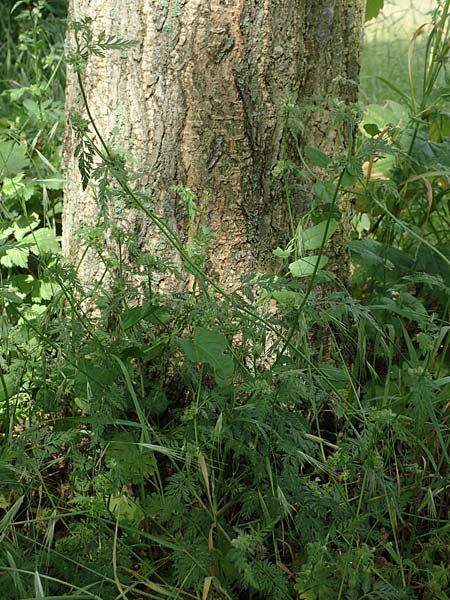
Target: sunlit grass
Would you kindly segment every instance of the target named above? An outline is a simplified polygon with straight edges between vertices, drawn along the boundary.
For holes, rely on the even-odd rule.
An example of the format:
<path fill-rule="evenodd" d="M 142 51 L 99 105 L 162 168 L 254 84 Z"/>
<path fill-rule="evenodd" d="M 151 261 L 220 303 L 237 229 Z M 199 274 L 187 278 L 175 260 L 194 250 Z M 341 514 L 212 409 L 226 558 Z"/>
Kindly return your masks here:
<path fill-rule="evenodd" d="M 370 102 L 381 103 L 386 100 L 390 99 L 398 101 L 398 95 L 378 78 L 381 76 L 392 83 L 402 91 L 409 94 L 410 90 L 410 84 L 408 78 L 408 47 L 413 36 L 418 27 L 431 21 L 429 12 L 438 5 L 436 0 L 396 0 L 387 2 L 383 11 L 378 18 L 367 24 L 365 35 L 361 74 L 361 97 L 364 102 Z M 425 26 L 423 35 L 418 37 L 414 44 L 413 71 L 415 78 L 414 90 L 418 94 L 423 73 L 425 48 L 427 28 Z"/>

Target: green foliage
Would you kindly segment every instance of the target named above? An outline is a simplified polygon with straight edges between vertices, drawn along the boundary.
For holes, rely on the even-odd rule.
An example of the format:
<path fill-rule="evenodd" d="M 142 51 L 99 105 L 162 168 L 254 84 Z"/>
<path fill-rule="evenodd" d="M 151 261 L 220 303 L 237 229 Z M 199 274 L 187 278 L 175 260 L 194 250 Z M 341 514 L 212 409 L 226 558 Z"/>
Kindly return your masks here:
<path fill-rule="evenodd" d="M 377 17 L 383 8 L 384 4 L 384 0 L 366 0 L 366 9 L 365 16 L 366 22 Z"/>
<path fill-rule="evenodd" d="M 7 301 L 27 301 L 36 314 L 41 311 L 41 306 L 57 293 L 59 287 L 37 268 L 38 258 L 60 252 L 59 238 L 62 182 L 60 145 L 54 143 L 62 136 L 63 116 L 63 93 L 61 69 L 64 26 L 55 16 L 49 14 L 44 20 L 45 3 L 39 2 L 27 9 L 19 3 L 14 6 L 2 5 L 1 16 L 4 31 L 2 53 L 8 58 L 0 89 L 0 110 L 5 117 L 0 120 L 0 177 L 2 182 L 0 217 L 0 263 L 2 270 L 1 297 Z M 15 321 L 11 311 L 8 319 Z"/>
<path fill-rule="evenodd" d="M 112 194 L 146 214 L 177 249 L 196 282 L 195 293 L 164 296 L 150 288 L 154 275 L 165 275 L 167 263 L 143 254 L 134 235 L 113 228 L 104 209 L 96 227 L 84 229 L 83 236 L 106 266 L 110 285 L 80 285 L 76 272 L 58 255 L 60 201 L 59 150 L 62 88 L 34 89 L 35 64 L 41 86 L 48 45 L 36 47 L 36 29 L 44 27 L 46 44 L 56 34 L 52 3 L 38 2 L 14 15 L 6 40 L 20 36 L 31 52 L 18 55 L 21 93 L 5 89 L 0 99 L 15 116 L 5 126 L 0 145 L 4 218 L 1 231 L 0 476 L 0 596 L 6 598 L 223 598 L 329 600 L 449 598 L 448 512 L 450 293 L 447 98 L 438 85 L 449 49 L 440 29 L 449 3 L 444 4 L 429 39 L 430 54 L 422 97 L 401 97 L 380 106 L 372 102 L 361 112 L 330 100 L 287 109 L 285 141 L 295 146 L 273 169 L 285 185 L 291 221 L 290 242 L 273 253 L 280 261 L 277 275 L 256 275 L 235 295 L 226 294 L 201 272 L 210 233 L 201 223 L 205 205 L 188 188 L 178 188 L 189 213 L 189 239 L 184 246 L 152 212 L 149 199 L 130 190 L 127 160 L 106 142 L 100 154 L 90 138 L 94 123 L 72 116 L 78 139 L 77 154 L 84 187 L 97 180 L 100 209 Z M 356 218 L 348 246 L 353 258 L 353 288 L 349 292 L 325 269 L 328 252 L 344 221 L 336 200 L 343 195 L 354 199 Z M 331 157 L 318 148 L 296 146 L 304 110 L 325 110 L 342 148 Z M 94 41 L 86 21 L 76 26 L 81 41 L 72 63 L 81 66 L 87 54 L 128 49 L 127 42 L 104 36 Z M 292 194 L 309 194 L 309 210 L 301 221 L 294 221 Z M 140 257 L 134 268 L 122 269 L 120 249 L 123 245 Z M 350 154 L 344 140 L 357 128 L 360 136 Z M 60 78 L 54 58 L 48 59 L 53 83 Z M 134 281 L 150 282 L 137 295 Z M 106 231 L 116 243 L 104 249 Z M 37 148 L 43 130 L 51 139 Z"/>
<path fill-rule="evenodd" d="M 231 384 L 233 379 L 234 366 L 232 357 L 226 353 L 228 344 L 227 339 L 216 331 L 209 331 L 202 327 L 197 327 L 193 333 L 192 339 L 179 341 L 181 347 L 186 357 L 194 363 L 207 364 L 213 369 L 215 379 L 217 384 L 221 386 Z"/>

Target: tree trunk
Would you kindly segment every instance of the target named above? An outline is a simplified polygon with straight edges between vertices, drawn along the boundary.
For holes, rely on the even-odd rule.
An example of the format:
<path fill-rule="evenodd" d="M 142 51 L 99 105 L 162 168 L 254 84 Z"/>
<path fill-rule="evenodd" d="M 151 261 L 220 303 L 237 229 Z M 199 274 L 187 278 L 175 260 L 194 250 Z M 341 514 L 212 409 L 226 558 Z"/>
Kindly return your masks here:
<path fill-rule="evenodd" d="M 286 201 L 281 184 L 271 173 L 282 156 L 286 104 L 302 103 L 311 98 L 336 97 L 346 102 L 356 101 L 365 0 L 133 0 L 70 0 L 69 22 L 90 16 L 95 40 L 100 33 L 139 41 L 125 56 L 116 51 L 107 52 L 104 57 L 90 56 L 83 77 L 88 104 L 100 133 L 116 147 L 126 148 L 138 162 L 143 175 L 134 187 L 149 194 L 155 200 L 155 212 L 166 220 L 184 243 L 189 241 L 187 206 L 173 185 L 187 186 L 200 197 L 209 196 L 204 218 L 214 235 L 206 265 L 209 275 L 227 288 L 236 288 L 242 275 L 270 266 L 272 250 L 290 237 Z M 73 131 L 67 126 L 65 152 L 66 177 L 63 242 L 64 253 L 76 262 L 81 261 L 80 276 L 87 281 L 101 279 L 104 269 L 92 251 L 86 252 L 76 233 L 82 223 L 96 224 L 99 213 L 90 187 L 83 191 L 74 152 Z M 124 208 L 119 199 L 112 199 L 109 211 L 118 225 L 139 235 L 139 253 L 170 254 L 177 263 L 176 252 L 168 249 L 167 242 L 139 210 Z M 315 113 L 305 116 L 302 142 L 320 146 L 327 135 L 326 116 L 323 112 L 320 123 Z M 85 113 L 74 74 L 68 69 L 67 114 Z M 306 209 L 298 197 L 293 206 L 297 215 Z M 327 146 L 334 143 L 328 135 Z"/>

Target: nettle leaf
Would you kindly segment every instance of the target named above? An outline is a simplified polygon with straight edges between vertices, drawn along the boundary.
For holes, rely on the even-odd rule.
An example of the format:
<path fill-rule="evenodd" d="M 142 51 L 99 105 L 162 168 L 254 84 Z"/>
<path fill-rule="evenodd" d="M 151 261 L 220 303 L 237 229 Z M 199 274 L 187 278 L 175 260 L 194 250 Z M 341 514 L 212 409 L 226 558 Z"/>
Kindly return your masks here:
<path fill-rule="evenodd" d="M 308 256 L 295 261 L 289 265 L 289 269 L 291 273 L 294 277 L 305 277 L 313 275 L 313 274 L 316 269 L 317 262 L 318 264 L 317 271 L 323 268 L 328 262 L 328 258 L 325 256 L 314 255 L 316 256 Z"/>
<path fill-rule="evenodd" d="M 368 21 L 374 18 L 376 18 L 384 6 L 384 0 L 367 0 L 366 7 L 365 20 Z"/>
<path fill-rule="evenodd" d="M 328 221 L 324 221 L 301 232 L 301 244 L 304 250 L 314 250 L 321 247 L 325 236 L 325 242 L 329 240 L 336 230 L 337 226 L 337 220 L 331 219 Z"/>
<path fill-rule="evenodd" d="M 10 175 L 14 175 L 20 172 L 29 165 L 30 161 L 26 157 L 24 148 L 17 144 L 11 141 L 0 141 L 0 177 L 4 177 Z"/>
<path fill-rule="evenodd" d="M 307 145 L 304 149 L 304 153 L 308 160 L 315 165 L 323 169 L 327 168 L 331 161 L 330 157 L 328 157 L 325 153 L 318 149 Z"/>
<path fill-rule="evenodd" d="M 227 339 L 222 335 L 215 331 L 211 331 L 203 327 L 196 327 L 190 340 L 180 339 L 179 343 L 187 359 L 195 363 L 206 364 L 212 368 L 216 382 L 220 386 L 224 386 L 229 385 L 232 381 L 234 370 L 234 365 L 232 357 L 227 353 L 228 347 Z"/>

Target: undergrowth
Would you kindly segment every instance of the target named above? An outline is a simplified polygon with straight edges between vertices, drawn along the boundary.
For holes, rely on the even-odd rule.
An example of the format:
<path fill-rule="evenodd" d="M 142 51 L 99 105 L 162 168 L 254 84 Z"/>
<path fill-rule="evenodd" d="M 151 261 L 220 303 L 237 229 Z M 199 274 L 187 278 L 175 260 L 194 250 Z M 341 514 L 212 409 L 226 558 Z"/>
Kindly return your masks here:
<path fill-rule="evenodd" d="M 196 245 L 185 249 L 169 227 L 153 214 L 145 197 L 131 191 L 127 167 L 106 141 L 100 149 L 91 142 L 94 123 L 72 116 L 78 135 L 78 157 L 84 184 L 95 188 L 99 201 L 118 193 L 156 223 L 181 254 L 184 266 L 196 281 L 196 294 L 180 293 L 167 297 L 148 288 L 143 297 L 133 296 L 133 272 L 120 270 L 120 245 L 136 243 L 132 235 L 113 230 L 117 245 L 100 253 L 112 283 L 107 287 L 83 284 L 59 252 L 61 198 L 60 151 L 63 79 L 59 69 L 63 26 L 52 3 L 38 2 L 32 7 L 17 7 L 5 29 L 4 48 L 11 61 L 2 84 L 0 150 L 2 175 L 0 413 L 0 596 L 7 599 L 50 598 L 142 599 L 146 598 L 354 600 L 365 599 L 449 599 L 449 331 L 450 266 L 449 219 L 449 128 L 446 77 L 449 2 L 441 3 L 427 42 L 426 70 L 411 95 L 399 89 L 397 100 L 365 106 L 358 122 L 359 134 L 353 152 L 330 157 L 315 147 L 280 162 L 273 175 L 284 178 L 287 189 L 313 189 L 311 209 L 286 247 L 274 250 L 281 263 L 278 276 L 260 275 L 244 283 L 239 294 L 226 294 L 202 272 L 207 231 L 198 227 Z M 326 268 L 326 249 L 342 216 L 336 199 L 352 198 L 353 289 L 346 291 Z M 82 84 L 85 53 L 125 50 L 129 43 L 116 39 L 92 40 L 87 21 L 76 24 L 79 46 L 69 58 Z M 357 111 L 330 103 L 336 128 L 355 128 Z M 286 140 L 296 141 L 304 107 L 290 107 L 286 117 Z M 149 283 L 166 264 L 143 259 Z M 107 220 L 86 234 L 94 245 L 110 227 Z M 179 189 L 196 213 L 196 197 L 189 190 Z M 97 312 L 86 311 L 86 297 L 97 305 Z M 36 30 L 43 27 L 47 34 L 36 42 Z"/>

